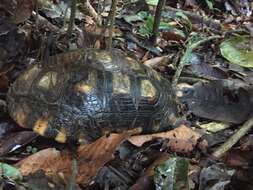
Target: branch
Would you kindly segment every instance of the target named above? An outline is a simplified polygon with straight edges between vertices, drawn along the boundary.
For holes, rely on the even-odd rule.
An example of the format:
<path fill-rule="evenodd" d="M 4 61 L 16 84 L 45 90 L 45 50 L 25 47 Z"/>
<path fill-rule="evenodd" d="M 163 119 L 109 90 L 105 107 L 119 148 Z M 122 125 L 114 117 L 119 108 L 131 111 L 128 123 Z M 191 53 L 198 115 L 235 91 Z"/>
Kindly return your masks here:
<path fill-rule="evenodd" d="M 166 0 L 159 0 L 158 3 L 157 7 L 156 8 L 154 22 L 153 27 L 152 36 L 151 40 L 153 46 L 154 45 L 156 44 L 157 37 L 159 33 L 159 29 L 161 17 L 162 11 L 164 6 L 166 2 Z"/>
<path fill-rule="evenodd" d="M 253 127 L 253 115 L 249 120 L 244 123 L 237 132 L 232 135 L 228 140 L 214 151 L 212 155 L 217 158 L 220 158 L 235 144 Z"/>
<path fill-rule="evenodd" d="M 102 23 L 102 20 L 100 16 L 98 15 L 96 11 L 90 3 L 89 0 L 81 0 L 80 3 L 81 3 L 80 8 L 82 11 L 86 13 L 90 16 L 94 18 L 95 22 L 99 25 L 103 24 Z"/>
<path fill-rule="evenodd" d="M 76 10 L 76 0 L 71 0 L 71 13 L 68 27 L 68 31 L 67 32 L 69 36 L 71 36 L 73 29 L 75 20 Z"/>

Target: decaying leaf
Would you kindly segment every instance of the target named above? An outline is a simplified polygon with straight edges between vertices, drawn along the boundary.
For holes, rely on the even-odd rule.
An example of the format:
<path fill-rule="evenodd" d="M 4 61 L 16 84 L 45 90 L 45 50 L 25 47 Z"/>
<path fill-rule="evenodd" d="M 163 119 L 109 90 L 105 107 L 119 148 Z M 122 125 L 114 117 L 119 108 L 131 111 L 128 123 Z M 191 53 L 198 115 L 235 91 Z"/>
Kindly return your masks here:
<path fill-rule="evenodd" d="M 230 169 L 225 167 L 222 165 L 216 165 L 214 164 L 206 168 L 203 168 L 201 172 L 200 173 L 200 183 L 199 190 L 217 190 L 215 189 L 224 190 L 226 185 L 226 184 L 230 183 L 231 177 L 235 171 L 235 170 Z"/>
<path fill-rule="evenodd" d="M 96 174 L 101 167 L 106 163 L 114 158 L 113 154 L 117 148 L 121 143 L 123 141 L 130 135 L 125 133 L 124 133 L 122 134 L 112 134 L 111 133 L 109 137 L 104 136 L 99 139 L 93 143 L 89 145 L 86 145 L 79 147 L 78 152 L 78 171 L 79 175 L 77 177 L 77 183 L 84 184 L 88 183 L 91 178 L 96 175 Z"/>
<path fill-rule="evenodd" d="M 192 64 L 187 67 L 190 71 L 190 72 L 194 72 L 196 74 L 202 76 L 200 75 L 208 76 L 219 79 L 224 79 L 228 78 L 228 76 L 226 72 L 217 67 L 213 66 L 211 66 L 211 65 L 204 62 L 203 64 L 203 62 L 199 64 Z"/>
<path fill-rule="evenodd" d="M 109 137 L 104 136 L 92 143 L 87 145 L 80 146 L 77 153 L 77 176 L 76 180 L 78 184 L 87 184 L 96 174 L 102 166 L 113 158 L 113 154 L 122 141 L 127 138 L 128 134 L 111 134 Z M 40 151 L 35 154 L 30 156 L 16 164 L 16 165 L 24 176 L 34 173 L 39 170 L 43 170 L 48 177 L 50 177 L 56 181 L 62 181 L 66 184 L 68 183 L 72 173 L 71 169 L 73 157 L 70 152 L 61 152 L 53 148 L 50 148 Z"/>
<path fill-rule="evenodd" d="M 0 142 L 0 155 L 2 156 L 19 148 L 29 143 L 37 137 L 37 136 L 38 135 L 31 131 L 20 131 L 22 132 L 10 133 L 8 134 L 3 137 Z"/>
<path fill-rule="evenodd" d="M 247 120 L 252 112 L 253 106 L 251 86 L 244 86 L 236 82 L 229 80 L 220 80 L 218 81 L 211 81 L 207 83 L 201 82 L 197 83 L 192 86 L 179 87 L 179 91 L 182 93 L 177 93 L 181 102 L 186 104 L 190 112 L 197 116 L 204 118 L 212 119 L 212 120 L 239 124 Z"/>
<path fill-rule="evenodd" d="M 130 189 L 133 190 L 145 190 L 150 188 L 151 189 L 155 189 L 153 178 L 153 177 L 155 173 L 155 169 L 160 165 L 170 158 L 171 156 L 167 153 L 161 153 L 157 159 L 145 170 L 145 172 L 136 182 Z"/>
<path fill-rule="evenodd" d="M 15 11 L 13 13 L 13 19 L 15 23 L 19 23 L 23 22 L 29 18 L 32 14 L 32 10 L 33 11 L 35 7 L 35 2 L 37 1 L 29 0 L 17 0 L 17 5 Z"/>
<path fill-rule="evenodd" d="M 153 134 L 143 135 L 133 136 L 128 139 L 131 143 L 137 146 L 142 146 L 142 144 L 153 139 L 158 138 L 168 139 L 169 141 L 167 146 L 171 149 L 177 152 L 188 152 L 192 151 L 194 147 L 197 143 L 197 141 L 201 136 L 200 134 L 194 131 L 190 128 L 187 127 L 183 125 L 171 131 L 170 131 Z"/>
<path fill-rule="evenodd" d="M 176 157 L 172 157 L 162 164 L 157 167 L 155 171 L 154 179 L 155 185 L 157 190 L 179 190 L 177 189 L 184 190 L 189 190 L 188 177 L 188 169 L 189 165 L 188 161 L 184 158 Z"/>
<path fill-rule="evenodd" d="M 229 39 L 221 43 L 220 46 L 221 54 L 229 61 L 234 64 L 237 64 L 244 67 L 248 67 L 253 68 L 253 54 L 252 45 L 250 42 L 250 38 L 248 37 L 242 36 L 238 36 Z"/>
<path fill-rule="evenodd" d="M 160 57 L 156 57 L 148 60 L 143 63 L 145 65 L 149 67 L 153 68 L 159 65 L 165 65 L 168 61 L 168 57 L 166 56 L 162 56 Z"/>

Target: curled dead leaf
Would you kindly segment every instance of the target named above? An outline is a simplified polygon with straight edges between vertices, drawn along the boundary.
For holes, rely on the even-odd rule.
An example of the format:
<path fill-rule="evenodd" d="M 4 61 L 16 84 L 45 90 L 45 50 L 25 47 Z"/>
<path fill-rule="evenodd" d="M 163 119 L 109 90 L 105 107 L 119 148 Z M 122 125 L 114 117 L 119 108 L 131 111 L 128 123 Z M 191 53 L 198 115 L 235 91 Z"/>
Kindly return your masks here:
<path fill-rule="evenodd" d="M 167 145 L 170 149 L 176 152 L 188 152 L 192 151 L 201 135 L 190 128 L 183 125 L 181 125 L 181 126 L 173 130 L 165 132 L 157 133 L 158 134 L 143 135 L 133 136 L 128 139 L 131 143 L 137 146 L 142 146 L 143 143 L 150 141 L 156 138 L 159 138 L 168 139 L 169 141 Z"/>
<path fill-rule="evenodd" d="M 153 68 L 159 65 L 166 65 L 166 64 L 168 61 L 168 57 L 166 56 L 161 56 L 159 57 L 155 57 L 151 59 L 145 61 L 143 64 L 149 67 Z"/>

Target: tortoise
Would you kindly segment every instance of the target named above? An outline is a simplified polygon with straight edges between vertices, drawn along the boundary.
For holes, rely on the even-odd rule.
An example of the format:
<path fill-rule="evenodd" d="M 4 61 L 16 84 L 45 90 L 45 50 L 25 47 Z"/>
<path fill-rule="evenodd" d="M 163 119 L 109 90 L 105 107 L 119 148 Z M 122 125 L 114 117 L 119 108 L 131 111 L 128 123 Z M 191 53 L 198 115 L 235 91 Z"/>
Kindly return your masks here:
<path fill-rule="evenodd" d="M 11 86 L 7 94 L 8 109 L 11 117 L 15 120 L 17 124 L 23 127 L 32 129 L 38 134 L 45 137 L 53 138 L 57 141 L 63 143 L 73 140 L 79 142 L 91 142 L 103 135 L 112 132 L 120 133 L 129 130 L 137 129 L 138 133 L 150 133 L 172 129 L 176 125 L 177 119 L 177 106 L 172 91 L 171 84 L 157 72 L 139 62 L 116 49 L 109 51 L 93 49 L 77 49 L 66 53 L 58 54 L 57 56 L 49 57 L 45 65 L 39 63 L 31 65 L 21 74 Z"/>

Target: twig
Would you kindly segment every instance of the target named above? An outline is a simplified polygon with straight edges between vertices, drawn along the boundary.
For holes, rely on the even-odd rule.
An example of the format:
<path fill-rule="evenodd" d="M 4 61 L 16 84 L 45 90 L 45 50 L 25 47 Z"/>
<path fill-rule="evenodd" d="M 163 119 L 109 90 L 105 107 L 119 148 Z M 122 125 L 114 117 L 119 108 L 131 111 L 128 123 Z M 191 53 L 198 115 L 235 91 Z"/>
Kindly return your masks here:
<path fill-rule="evenodd" d="M 81 0 L 80 3 L 81 3 L 80 8 L 82 11 L 86 13 L 90 16 L 94 18 L 95 22 L 99 25 L 103 24 L 102 23 L 102 20 L 100 16 L 98 15 L 96 11 L 90 3 L 89 0 Z"/>
<path fill-rule="evenodd" d="M 214 35 L 216 36 L 211 36 L 204 39 L 198 41 L 194 43 L 189 42 L 186 49 L 184 54 L 180 60 L 179 64 L 174 76 L 173 75 L 172 83 L 172 87 L 175 88 L 178 82 L 180 76 L 185 65 L 188 63 L 190 55 L 191 55 L 193 50 L 195 49 L 200 45 L 206 42 L 214 39 L 221 38 L 221 36 Z"/>
<path fill-rule="evenodd" d="M 164 6 L 166 2 L 166 0 L 159 0 L 156 8 L 154 21 L 152 35 L 151 39 L 152 45 L 155 45 L 157 40 L 157 37 L 159 33 L 159 29 L 161 17 L 162 11 Z"/>
<path fill-rule="evenodd" d="M 69 36 L 71 36 L 73 29 L 75 19 L 76 11 L 76 0 L 71 0 L 71 13 L 68 27 L 68 31 L 67 32 Z"/>
<path fill-rule="evenodd" d="M 39 12 L 38 14 L 39 8 L 39 4 L 37 0 L 35 3 L 35 13 L 36 11 L 35 22 L 36 28 L 38 31 L 38 18 Z"/>
<path fill-rule="evenodd" d="M 109 36 L 108 40 L 107 49 L 110 50 L 112 46 L 112 40 L 114 25 L 114 23 L 116 11 L 117 0 L 112 0 L 112 3 L 109 15 L 108 14 L 108 19 L 107 23 L 109 23 Z"/>
<path fill-rule="evenodd" d="M 249 120 L 244 123 L 236 133 L 231 136 L 228 140 L 214 151 L 212 155 L 217 158 L 219 158 L 221 157 L 235 144 L 253 127 L 253 115 Z"/>
<path fill-rule="evenodd" d="M 65 189 L 70 190 L 75 190 L 76 181 L 76 177 L 78 172 L 77 162 L 76 158 L 73 158 L 71 168 L 72 172 L 70 177 L 69 182 L 67 185 L 67 188 Z"/>

